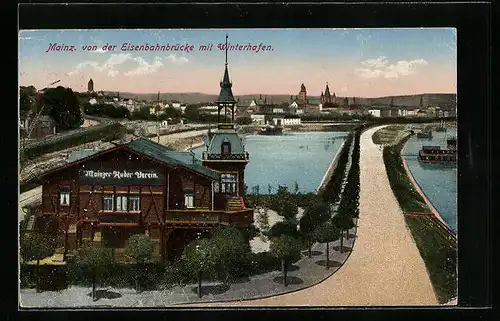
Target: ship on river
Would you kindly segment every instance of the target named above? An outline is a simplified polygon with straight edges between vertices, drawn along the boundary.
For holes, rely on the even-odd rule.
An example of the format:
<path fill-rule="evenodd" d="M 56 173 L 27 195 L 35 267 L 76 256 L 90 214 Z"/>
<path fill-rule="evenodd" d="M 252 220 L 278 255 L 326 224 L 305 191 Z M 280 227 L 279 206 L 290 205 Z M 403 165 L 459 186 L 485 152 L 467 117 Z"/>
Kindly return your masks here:
<path fill-rule="evenodd" d="M 422 146 L 422 149 L 419 151 L 418 158 L 421 163 L 428 164 L 437 164 L 456 165 L 457 161 L 456 139 L 455 137 L 451 137 L 447 139 L 447 148 L 442 148 L 439 146 Z"/>
<path fill-rule="evenodd" d="M 282 126 L 268 125 L 258 130 L 258 134 L 263 135 L 281 135 L 283 130 Z"/>

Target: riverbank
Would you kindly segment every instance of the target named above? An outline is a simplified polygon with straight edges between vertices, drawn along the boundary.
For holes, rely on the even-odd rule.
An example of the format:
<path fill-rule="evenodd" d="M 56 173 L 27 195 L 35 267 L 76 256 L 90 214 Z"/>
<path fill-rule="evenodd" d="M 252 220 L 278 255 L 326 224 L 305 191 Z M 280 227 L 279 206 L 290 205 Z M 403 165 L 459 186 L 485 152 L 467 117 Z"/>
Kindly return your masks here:
<path fill-rule="evenodd" d="M 423 261 L 409 231 L 406 227 L 404 217 L 392 192 L 387 177 L 381 151 L 371 140 L 371 136 L 380 126 L 363 132 L 360 143 L 360 212 L 357 224 L 356 241 L 351 254 L 342 268 L 319 284 L 300 291 L 259 300 L 214 304 L 197 304 L 197 306 L 414 306 L 437 305 L 437 301 Z"/>
<path fill-rule="evenodd" d="M 336 153 L 323 178 L 316 190 L 316 194 L 318 194 L 325 189 L 327 184 L 329 183 L 336 168 L 338 163 L 339 157 L 343 149 L 345 144 L 345 140 L 344 140 L 339 148 Z"/>
<path fill-rule="evenodd" d="M 439 303 L 444 304 L 457 297 L 457 245 L 456 238 L 446 226 L 441 223 L 439 213 L 433 209 L 439 215 L 425 215 L 431 211 L 432 205 L 420 189 L 409 171 L 401 154 L 404 145 L 412 134 L 407 135 L 398 135 L 397 142 L 393 144 L 385 146 L 383 153 L 387 176 L 400 207 L 403 212 L 411 215 L 404 215 L 405 221 L 414 239 L 427 270 Z"/>
<path fill-rule="evenodd" d="M 404 167 L 405 170 L 408 177 L 417 191 L 423 199 L 429 208 L 431 212 L 440 222 L 444 224 L 445 227 L 451 231 L 451 229 L 448 225 L 444 220 L 440 214 L 430 201 L 422 190 L 418 183 L 416 181 L 413 175 L 407 165 L 407 163 L 402 154 L 401 156 Z"/>

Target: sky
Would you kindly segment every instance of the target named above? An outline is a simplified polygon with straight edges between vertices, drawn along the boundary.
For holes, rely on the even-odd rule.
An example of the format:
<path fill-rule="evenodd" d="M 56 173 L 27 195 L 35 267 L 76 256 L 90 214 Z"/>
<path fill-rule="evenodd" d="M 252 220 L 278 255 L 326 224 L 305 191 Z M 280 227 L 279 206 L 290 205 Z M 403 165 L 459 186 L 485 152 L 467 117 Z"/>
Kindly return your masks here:
<path fill-rule="evenodd" d="M 179 93 L 196 92 L 208 94 L 218 94 L 220 90 L 219 83 L 224 73 L 225 49 L 218 44 L 224 44 L 227 33 L 229 45 L 241 45 L 240 50 L 228 50 L 228 67 L 234 95 L 259 94 L 280 94 L 297 95 L 303 82 L 309 96 L 319 96 L 328 83 L 331 92 L 335 92 L 337 96 L 378 97 L 383 96 L 428 93 L 456 93 L 456 30 L 451 28 L 414 28 L 410 29 L 194 29 L 100 30 L 20 30 L 19 35 L 19 85 L 24 86 L 34 85 L 39 90 L 58 80 L 60 85 L 80 92 L 87 90 L 87 83 L 92 77 L 95 90 L 143 93 Z M 169 50 L 144 50 L 130 51 L 127 44 L 134 46 L 174 46 Z M 213 44 L 212 50 L 200 50 L 200 46 Z M 72 50 L 55 50 L 60 45 Z"/>

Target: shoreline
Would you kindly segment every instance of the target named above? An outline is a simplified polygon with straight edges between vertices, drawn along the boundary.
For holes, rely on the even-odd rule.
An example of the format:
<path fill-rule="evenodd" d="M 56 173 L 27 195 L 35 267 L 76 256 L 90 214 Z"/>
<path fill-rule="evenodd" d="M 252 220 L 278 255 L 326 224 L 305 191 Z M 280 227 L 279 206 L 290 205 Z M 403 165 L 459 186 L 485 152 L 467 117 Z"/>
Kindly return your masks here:
<path fill-rule="evenodd" d="M 440 214 L 424 193 L 420 186 L 416 181 L 413 175 L 407 165 L 406 159 L 400 154 L 406 173 L 411 182 L 425 202 L 430 209 L 432 213 L 439 221 L 445 225 L 448 230 L 453 231 L 442 217 Z M 402 148 L 401 151 L 402 154 L 402 152 L 404 148 Z"/>
<path fill-rule="evenodd" d="M 320 183 L 316 189 L 315 194 L 318 194 L 318 192 L 326 187 L 326 185 L 329 181 L 330 180 L 333 173 L 337 166 L 339 156 L 345 144 L 345 138 L 341 145 L 337 151 Z"/>

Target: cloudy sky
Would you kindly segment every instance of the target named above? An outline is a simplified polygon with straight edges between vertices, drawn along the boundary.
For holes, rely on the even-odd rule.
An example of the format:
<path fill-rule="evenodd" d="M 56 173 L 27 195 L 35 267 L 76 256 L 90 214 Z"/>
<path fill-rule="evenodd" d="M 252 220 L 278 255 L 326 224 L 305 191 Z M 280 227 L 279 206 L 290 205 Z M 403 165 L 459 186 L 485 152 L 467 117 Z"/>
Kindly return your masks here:
<path fill-rule="evenodd" d="M 93 78 L 95 90 L 147 93 L 164 92 L 198 92 L 216 95 L 219 91 L 219 82 L 223 74 L 225 53 L 216 46 L 224 42 L 228 32 L 230 45 L 272 46 L 272 50 L 261 51 L 247 50 L 238 51 L 230 50 L 228 54 L 228 64 L 234 95 L 253 94 L 297 94 L 302 83 L 306 84 L 308 95 L 319 95 L 328 81 L 330 89 L 340 96 L 374 97 L 420 93 L 456 93 L 456 34 L 454 29 L 334 29 L 202 30 L 61 30 L 19 31 L 19 85 L 34 85 L 39 90 L 55 80 L 62 80 L 59 84 L 77 91 L 86 91 L 88 79 Z M 193 51 L 128 51 L 123 44 L 142 45 L 184 45 L 193 46 Z M 53 43 L 75 47 L 74 51 L 47 51 Z M 213 44 L 213 50 L 200 51 L 199 46 Z M 102 50 L 104 45 L 116 45 L 115 50 Z M 84 50 L 83 46 L 95 46 L 97 50 Z"/>

